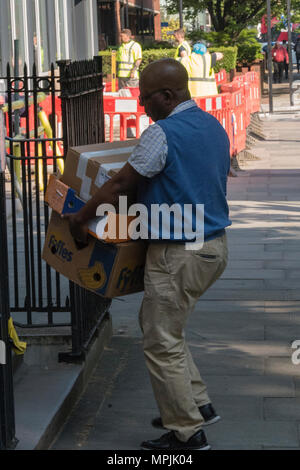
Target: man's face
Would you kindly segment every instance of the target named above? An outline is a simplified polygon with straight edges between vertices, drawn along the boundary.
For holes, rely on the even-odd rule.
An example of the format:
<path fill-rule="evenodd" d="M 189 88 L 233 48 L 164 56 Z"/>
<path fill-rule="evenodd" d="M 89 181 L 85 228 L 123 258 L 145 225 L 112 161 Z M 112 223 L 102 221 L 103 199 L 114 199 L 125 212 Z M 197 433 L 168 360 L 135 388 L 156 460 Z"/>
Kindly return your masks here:
<path fill-rule="evenodd" d="M 175 37 L 176 42 L 181 43 L 183 41 L 183 37 L 178 33 L 175 32 L 174 35 L 174 39 Z"/>
<path fill-rule="evenodd" d="M 130 40 L 130 36 L 124 33 L 121 33 L 120 38 L 121 36 L 121 42 L 124 43 L 128 43 Z"/>
<path fill-rule="evenodd" d="M 163 119 L 167 117 L 169 113 L 169 108 L 166 102 L 164 94 L 164 90 L 159 88 L 157 89 L 151 89 L 142 83 L 140 85 L 140 94 L 139 101 L 141 106 L 144 106 L 146 114 L 155 122 L 158 120 Z"/>

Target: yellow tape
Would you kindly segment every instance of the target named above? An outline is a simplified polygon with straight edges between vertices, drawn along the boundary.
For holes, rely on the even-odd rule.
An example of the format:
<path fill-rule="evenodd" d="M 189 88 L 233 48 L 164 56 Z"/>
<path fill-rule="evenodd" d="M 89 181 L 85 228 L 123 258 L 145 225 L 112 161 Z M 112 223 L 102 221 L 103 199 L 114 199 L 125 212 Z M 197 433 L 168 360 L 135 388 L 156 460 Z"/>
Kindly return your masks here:
<path fill-rule="evenodd" d="M 28 343 L 20 341 L 17 333 L 14 326 L 13 321 L 11 316 L 8 321 L 8 333 L 13 342 L 13 348 L 14 352 L 18 355 L 23 355 L 26 350 L 27 344 Z"/>
<path fill-rule="evenodd" d="M 21 184 L 21 160 L 13 160 L 13 164 L 14 172 L 19 183 Z M 21 157 L 21 147 L 20 143 L 15 143 L 14 141 L 13 146 L 13 155 L 16 157 Z"/>
<path fill-rule="evenodd" d="M 46 114 L 42 109 L 38 114 L 38 116 L 48 138 L 53 138 L 53 134 L 52 129 L 50 123 Z M 57 160 L 57 164 L 61 174 L 64 172 L 64 160 L 59 158 Z M 62 154 L 57 143 L 56 144 L 56 155 L 58 156 L 62 156 Z M 53 150 L 53 142 L 49 142 L 52 148 Z"/>
<path fill-rule="evenodd" d="M 39 187 L 40 191 L 44 191 L 43 165 L 43 160 L 42 158 L 38 158 L 38 179 Z M 42 157 L 43 154 L 42 145 L 41 143 L 38 143 L 38 156 L 41 157 Z"/>

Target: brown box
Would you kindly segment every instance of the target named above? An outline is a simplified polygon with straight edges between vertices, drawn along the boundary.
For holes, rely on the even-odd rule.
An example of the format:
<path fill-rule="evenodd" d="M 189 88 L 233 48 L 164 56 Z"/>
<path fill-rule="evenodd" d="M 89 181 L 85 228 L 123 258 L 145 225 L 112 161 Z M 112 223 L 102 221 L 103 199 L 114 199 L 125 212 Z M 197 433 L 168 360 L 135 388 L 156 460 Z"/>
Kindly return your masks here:
<path fill-rule="evenodd" d="M 47 232 L 42 258 L 52 267 L 61 274 L 65 276 L 80 286 L 96 293 L 102 296 L 112 298 L 142 291 L 144 287 L 143 279 L 147 248 L 147 243 L 140 241 L 133 241 L 117 244 L 106 243 L 89 236 L 89 242 L 87 246 L 83 248 L 77 246 L 70 232 L 68 221 L 63 219 L 56 212 L 52 212 L 50 221 Z"/>
<path fill-rule="evenodd" d="M 86 202 L 94 195 L 97 190 L 101 186 L 120 169 L 124 166 L 133 150 L 139 141 L 139 138 L 128 141 L 96 144 L 70 148 L 67 154 L 64 172 L 60 179 L 65 184 L 74 190 L 81 199 Z"/>
<path fill-rule="evenodd" d="M 107 215 L 96 217 L 89 222 L 88 227 L 89 233 L 93 236 L 108 243 L 122 243 L 130 240 L 130 237 L 128 233 L 130 224 L 135 218 L 135 216 L 122 215 L 112 212 L 108 212 Z M 74 213 L 78 212 L 86 203 L 76 196 L 76 192 L 65 184 L 54 175 L 51 175 L 49 179 L 45 196 L 45 201 L 53 210 L 59 214 Z"/>

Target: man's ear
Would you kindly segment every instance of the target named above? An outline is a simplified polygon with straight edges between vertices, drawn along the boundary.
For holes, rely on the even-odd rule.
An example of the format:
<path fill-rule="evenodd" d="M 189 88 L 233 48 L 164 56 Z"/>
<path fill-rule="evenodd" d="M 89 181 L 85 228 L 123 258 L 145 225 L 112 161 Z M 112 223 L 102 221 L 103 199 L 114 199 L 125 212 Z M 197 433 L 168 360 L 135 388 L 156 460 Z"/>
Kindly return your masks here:
<path fill-rule="evenodd" d="M 174 100 L 174 92 L 173 94 L 172 90 L 168 89 L 164 89 L 163 92 L 162 92 L 166 100 L 170 102 Z"/>

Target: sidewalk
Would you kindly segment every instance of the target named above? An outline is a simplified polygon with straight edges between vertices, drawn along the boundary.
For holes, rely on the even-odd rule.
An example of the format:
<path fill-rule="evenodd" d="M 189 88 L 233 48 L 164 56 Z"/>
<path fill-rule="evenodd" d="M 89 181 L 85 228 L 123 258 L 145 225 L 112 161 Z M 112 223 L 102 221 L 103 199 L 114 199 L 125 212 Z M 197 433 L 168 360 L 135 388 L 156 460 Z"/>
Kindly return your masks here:
<path fill-rule="evenodd" d="M 300 114 L 291 109 L 289 113 L 270 116 L 261 113 L 262 131 L 267 139 L 252 146 L 251 153 L 259 159 L 246 161 L 237 178 L 230 178 L 228 195 L 233 225 L 228 231 L 229 247 L 229 264 L 223 276 L 199 301 L 187 327 L 187 339 L 196 362 L 207 384 L 211 398 L 222 420 L 204 430 L 213 449 L 300 449 L 300 365 L 293 365 L 291 358 L 293 351 L 291 345 L 294 340 L 300 340 L 300 215 Z M 163 432 L 151 427 L 151 419 L 158 414 L 143 356 L 141 338 L 138 324 L 138 314 L 142 293 L 113 301 L 111 312 L 114 332 L 112 340 L 97 365 L 85 391 L 51 448 L 56 449 L 111 450 L 138 449 L 141 440 L 159 437 Z M 275 107 L 289 106 L 289 95 L 280 95 L 274 97 Z"/>

